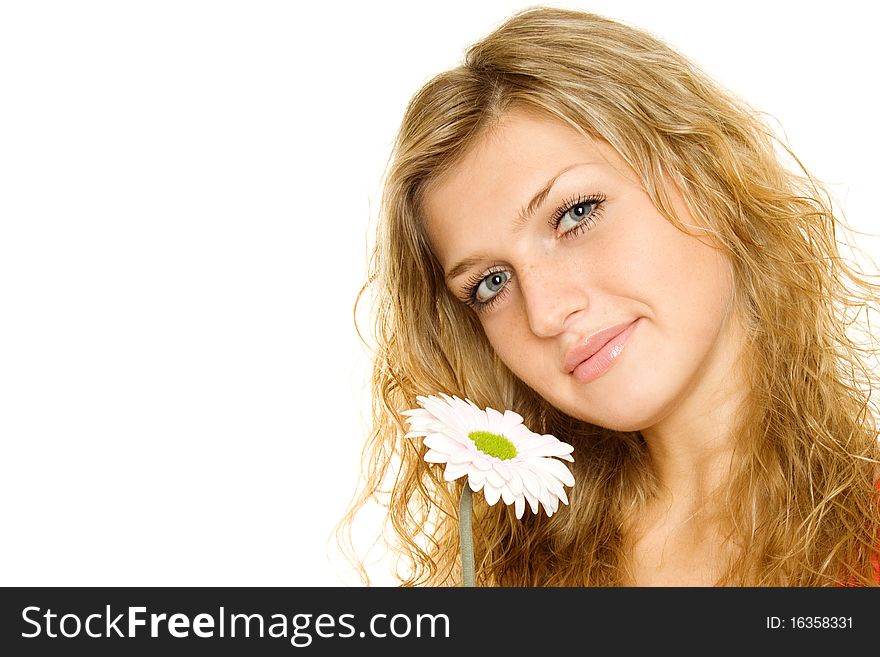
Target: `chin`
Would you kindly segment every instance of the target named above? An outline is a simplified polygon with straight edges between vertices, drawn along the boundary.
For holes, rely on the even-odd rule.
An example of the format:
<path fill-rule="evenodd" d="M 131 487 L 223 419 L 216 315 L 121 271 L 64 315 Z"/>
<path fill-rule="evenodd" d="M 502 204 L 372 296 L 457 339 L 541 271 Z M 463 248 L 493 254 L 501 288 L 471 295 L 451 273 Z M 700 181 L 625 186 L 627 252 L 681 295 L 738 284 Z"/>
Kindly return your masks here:
<path fill-rule="evenodd" d="M 631 432 L 640 431 L 656 424 L 663 415 L 663 408 L 658 406 L 655 399 L 650 398 L 644 386 L 638 386 L 642 389 L 636 394 L 621 394 L 609 395 L 602 401 L 598 403 L 592 400 L 588 401 L 581 400 L 569 405 L 568 413 L 580 420 L 608 429 L 623 432 Z M 588 409 L 595 409 L 599 412 L 590 413 Z"/>
<path fill-rule="evenodd" d="M 645 421 L 635 418 L 623 418 L 619 420 L 592 422 L 606 429 L 622 432 L 633 432 L 640 431 L 649 426 L 651 426 L 651 422 Z"/>
<path fill-rule="evenodd" d="M 640 416 L 630 413 L 612 414 L 604 413 L 600 416 L 589 416 L 579 415 L 575 417 L 582 420 L 606 429 L 623 432 L 629 432 L 640 431 L 645 428 L 651 426 L 652 422 L 649 418 Z"/>

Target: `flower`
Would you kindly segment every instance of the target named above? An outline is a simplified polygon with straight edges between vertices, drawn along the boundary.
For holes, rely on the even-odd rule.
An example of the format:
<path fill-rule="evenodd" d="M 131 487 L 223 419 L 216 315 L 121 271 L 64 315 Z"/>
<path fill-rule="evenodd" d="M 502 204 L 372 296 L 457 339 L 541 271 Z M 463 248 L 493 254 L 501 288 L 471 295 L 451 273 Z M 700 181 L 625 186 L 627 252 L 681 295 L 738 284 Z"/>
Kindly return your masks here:
<path fill-rule="evenodd" d="M 514 504 L 517 518 L 523 518 L 526 502 L 537 515 L 539 502 L 549 517 L 558 510 L 559 501 L 568 504 L 564 486 L 574 486 L 574 479 L 568 468 L 554 457 L 573 462 L 573 447 L 550 435 L 535 434 L 524 425 L 522 416 L 510 410 L 500 412 L 492 408 L 482 410 L 471 401 L 442 394 L 438 396 L 417 396 L 421 408 L 402 411 L 410 425 L 406 438 L 424 436 L 424 443 L 429 449 L 423 458 L 429 463 L 445 463 L 444 480 L 451 481 L 467 474 L 469 488 L 475 492 L 483 489 L 488 504 L 493 505 L 501 498 L 506 505 Z"/>

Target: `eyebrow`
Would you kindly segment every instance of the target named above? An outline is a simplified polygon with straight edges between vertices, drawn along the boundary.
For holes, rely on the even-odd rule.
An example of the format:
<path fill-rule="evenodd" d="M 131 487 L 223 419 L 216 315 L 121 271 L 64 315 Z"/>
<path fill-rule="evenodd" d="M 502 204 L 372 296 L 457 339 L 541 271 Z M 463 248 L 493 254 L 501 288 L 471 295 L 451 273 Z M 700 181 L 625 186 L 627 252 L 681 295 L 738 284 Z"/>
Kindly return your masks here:
<path fill-rule="evenodd" d="M 602 164 L 598 162 L 594 163 L 575 163 L 564 168 L 551 177 L 542 188 L 538 190 L 526 206 L 522 207 L 513 223 L 513 232 L 517 232 L 527 223 L 534 213 L 546 199 L 559 177 L 573 168 L 588 164 Z M 487 258 L 477 255 L 465 258 L 454 265 L 445 275 L 445 280 L 449 281 L 456 278 L 473 266 Z"/>

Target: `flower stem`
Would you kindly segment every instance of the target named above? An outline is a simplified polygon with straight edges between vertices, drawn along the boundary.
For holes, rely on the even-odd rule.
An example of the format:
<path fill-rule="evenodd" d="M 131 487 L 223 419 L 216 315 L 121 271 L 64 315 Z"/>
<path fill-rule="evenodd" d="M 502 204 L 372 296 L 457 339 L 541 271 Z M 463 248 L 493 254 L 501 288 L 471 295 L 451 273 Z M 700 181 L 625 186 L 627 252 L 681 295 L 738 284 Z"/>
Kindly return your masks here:
<path fill-rule="evenodd" d="M 460 543 L 462 570 L 462 587 L 474 587 L 474 557 L 472 527 L 472 495 L 469 483 L 465 481 L 462 492 L 459 508 L 460 538 Z"/>

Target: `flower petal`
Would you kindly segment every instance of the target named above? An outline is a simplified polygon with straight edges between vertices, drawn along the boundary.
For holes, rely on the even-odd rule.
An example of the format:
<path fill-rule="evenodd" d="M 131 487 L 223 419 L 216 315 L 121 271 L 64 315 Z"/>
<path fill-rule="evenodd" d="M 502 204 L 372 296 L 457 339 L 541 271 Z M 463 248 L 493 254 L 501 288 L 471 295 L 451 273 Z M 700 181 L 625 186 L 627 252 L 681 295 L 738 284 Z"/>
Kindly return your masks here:
<path fill-rule="evenodd" d="M 471 481 L 478 482 L 482 487 L 482 484 L 486 479 L 489 471 L 481 470 L 474 467 L 472 463 L 469 469 L 469 478 Z"/>
<path fill-rule="evenodd" d="M 446 463 L 448 460 L 448 455 L 434 450 L 429 449 L 424 456 L 424 460 L 429 463 Z"/>
<path fill-rule="evenodd" d="M 487 502 L 491 507 L 496 503 L 497 503 L 500 496 L 501 490 L 500 488 L 493 485 L 488 481 L 484 484 L 484 495 Z"/>
<path fill-rule="evenodd" d="M 495 433 L 503 433 L 504 423 L 504 416 L 494 408 L 486 407 L 485 412 L 488 422 L 489 430 Z"/>
<path fill-rule="evenodd" d="M 561 482 L 549 473 L 548 473 L 539 469 L 535 471 L 541 478 L 543 486 L 550 491 L 552 497 L 563 497 L 565 493 Z"/>
<path fill-rule="evenodd" d="M 450 454 L 459 450 L 466 446 L 449 436 L 442 433 L 432 433 L 424 438 L 424 444 L 430 448 L 439 451 Z"/>
<path fill-rule="evenodd" d="M 455 410 L 446 400 L 431 395 L 430 397 L 419 398 L 425 409 L 430 413 L 441 423 L 446 427 L 448 433 L 467 433 L 467 426 L 461 423 Z"/>
<path fill-rule="evenodd" d="M 540 435 L 532 433 L 523 443 L 523 451 L 531 452 L 549 445 L 560 444 L 564 444 L 551 435 Z"/>
<path fill-rule="evenodd" d="M 526 503 L 523 495 L 516 496 L 515 505 L 515 510 L 517 519 L 521 519 L 523 517 Z"/>
<path fill-rule="evenodd" d="M 539 509 L 539 501 L 537 497 L 531 494 L 528 490 L 524 490 L 523 495 L 531 508 L 533 513 L 537 514 Z"/>
<path fill-rule="evenodd" d="M 500 459 L 492 465 L 496 472 L 503 477 L 505 481 L 509 480 L 512 476 L 512 471 L 505 461 Z"/>
<path fill-rule="evenodd" d="M 514 427 L 512 426 L 520 425 L 524 423 L 524 418 L 520 415 L 510 410 L 505 410 L 504 414 L 505 426 Z"/>
<path fill-rule="evenodd" d="M 467 474 L 468 470 L 468 464 L 447 463 L 444 473 L 444 481 L 452 481 Z"/>
<path fill-rule="evenodd" d="M 511 491 L 515 495 L 522 495 L 523 485 L 520 470 L 518 469 L 512 469 L 511 476 L 507 481 L 507 485 Z"/>
<path fill-rule="evenodd" d="M 475 430 L 485 429 L 486 425 L 486 421 L 485 414 L 472 403 L 465 402 L 455 397 L 457 401 L 454 409 L 458 418 L 467 429 L 468 433 Z"/>
<path fill-rule="evenodd" d="M 487 471 L 492 470 L 493 466 L 491 459 L 481 453 L 478 450 L 473 459 L 473 464 L 476 468 Z"/>
<path fill-rule="evenodd" d="M 521 468 L 519 473 L 525 489 L 536 498 L 541 494 L 541 486 L 540 478 L 528 468 Z"/>
<path fill-rule="evenodd" d="M 554 440 L 553 442 L 549 442 L 542 444 L 533 446 L 520 451 L 520 453 L 531 457 L 560 457 L 568 455 L 574 450 L 573 446 L 562 442 Z"/>
<path fill-rule="evenodd" d="M 541 459 L 540 467 L 562 483 L 568 486 L 573 486 L 575 482 L 573 476 L 569 470 L 564 464 L 557 460 L 549 458 Z"/>
<path fill-rule="evenodd" d="M 400 413 L 406 417 L 406 421 L 410 424 L 410 428 L 405 437 L 410 438 L 425 435 L 429 432 L 429 427 L 436 420 L 433 416 L 422 408 L 405 410 Z"/>
<path fill-rule="evenodd" d="M 505 485 L 505 481 L 503 477 L 494 469 L 487 472 L 487 482 L 494 487 L 499 488 Z"/>
<path fill-rule="evenodd" d="M 450 453 L 449 457 L 449 461 L 455 463 L 463 463 L 472 464 L 474 453 L 466 447 L 462 447 Z"/>

